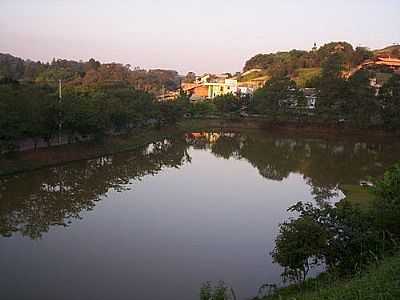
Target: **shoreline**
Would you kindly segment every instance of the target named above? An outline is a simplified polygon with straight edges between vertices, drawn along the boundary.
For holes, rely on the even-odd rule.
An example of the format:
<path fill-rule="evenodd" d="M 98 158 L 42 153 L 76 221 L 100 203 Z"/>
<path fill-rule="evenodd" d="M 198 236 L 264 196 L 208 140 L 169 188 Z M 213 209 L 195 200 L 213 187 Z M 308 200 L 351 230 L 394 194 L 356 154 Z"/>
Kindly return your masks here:
<path fill-rule="evenodd" d="M 344 138 L 366 138 L 375 140 L 385 139 L 391 137 L 400 137 L 399 133 L 385 131 L 381 129 L 358 129 L 342 127 L 322 126 L 322 124 L 308 123 L 280 122 L 273 121 L 262 118 L 250 117 L 252 118 L 211 118 L 189 119 L 178 122 L 175 126 L 168 127 L 163 129 L 147 129 L 134 132 L 121 136 L 107 136 L 102 142 L 92 141 L 48 147 L 35 150 L 31 150 L 11 153 L 0 156 L 0 177 L 8 176 L 54 166 L 85 160 L 94 159 L 106 155 L 110 155 L 130 151 L 134 151 L 141 147 L 160 139 L 179 135 L 189 131 L 207 131 L 214 130 L 251 131 L 255 130 L 274 135 L 278 134 L 283 136 L 292 135 L 300 135 L 305 137 L 331 139 Z"/>
<path fill-rule="evenodd" d="M 284 120 L 286 121 L 275 120 L 259 117 L 233 118 L 224 118 L 208 118 L 190 119 L 184 120 L 178 123 L 178 127 L 182 127 L 184 129 L 191 129 L 195 130 L 216 128 L 221 129 L 247 129 L 270 130 L 274 132 L 279 132 L 286 133 L 291 132 L 314 135 L 347 136 L 366 136 L 366 135 L 374 137 L 400 137 L 400 131 L 390 131 L 380 128 L 357 128 L 331 122 L 330 123 L 314 122 L 307 121 L 303 122 Z"/>
<path fill-rule="evenodd" d="M 180 132 L 169 128 L 161 130 L 145 130 L 121 136 L 110 136 L 105 138 L 102 142 L 94 141 L 55 146 L 33 150 L 11 153 L 0 157 L 0 178 L 13 175 L 66 164 L 81 161 L 93 159 L 108 155 L 132 151 L 134 151 L 157 140 L 174 136 Z"/>

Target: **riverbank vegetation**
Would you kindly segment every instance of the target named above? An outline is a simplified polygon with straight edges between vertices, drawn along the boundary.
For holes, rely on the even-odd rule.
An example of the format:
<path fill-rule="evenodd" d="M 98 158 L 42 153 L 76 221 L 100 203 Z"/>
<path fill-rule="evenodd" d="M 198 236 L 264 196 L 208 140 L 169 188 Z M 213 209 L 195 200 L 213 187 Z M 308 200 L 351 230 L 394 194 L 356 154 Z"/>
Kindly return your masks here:
<path fill-rule="evenodd" d="M 372 263 L 363 271 L 351 276 L 340 277 L 325 273 L 314 279 L 309 279 L 301 285 L 293 285 L 289 287 L 281 289 L 273 295 L 263 298 L 265 300 L 290 300 L 294 299 L 299 300 L 373 300 L 377 299 L 388 300 L 400 299 L 400 286 L 398 281 L 398 277 L 400 273 L 400 254 L 393 255 L 395 256 L 388 257 L 377 263 Z"/>
<path fill-rule="evenodd" d="M 345 42 L 328 44 L 309 52 L 296 50 L 289 52 L 256 56 L 247 62 L 244 69 L 257 68 L 270 79 L 252 95 L 223 95 L 207 101 L 192 102 L 189 94 L 182 93 L 174 102 L 159 102 L 156 96 L 164 91 L 178 89 L 180 78 L 175 71 L 161 70 L 144 71 L 119 64 L 103 64 L 93 59 L 86 62 L 78 62 L 63 60 L 53 60 L 50 64 L 22 60 L 9 55 L 0 54 L 0 153 L 17 150 L 22 142 L 31 140 L 35 148 L 40 143 L 57 144 L 56 137 L 62 137 L 69 142 L 92 139 L 100 139 L 105 135 L 125 133 L 133 129 L 161 127 L 184 119 L 199 118 L 244 119 L 254 116 L 263 118 L 273 125 L 288 122 L 294 124 L 317 124 L 321 126 L 335 125 L 345 127 L 396 131 L 400 129 L 400 75 L 387 67 L 381 66 L 356 71 L 348 78 L 344 75 L 376 54 L 364 48 L 354 48 Z M 383 78 L 381 87 L 371 86 L 371 79 Z M 62 99 L 58 98 L 58 80 L 63 80 Z M 308 95 L 302 87 L 312 87 L 315 91 L 313 95 Z M 392 48 L 389 55 L 397 55 L 396 48 Z"/>
<path fill-rule="evenodd" d="M 370 191 L 373 195 L 372 203 L 367 202 L 363 208 L 348 201 L 339 203 L 334 207 L 327 205 L 318 208 L 311 204 L 299 203 L 288 210 L 298 212 L 299 217 L 284 223 L 280 226 L 280 232 L 276 240 L 276 246 L 272 254 L 274 261 L 278 263 L 284 267 L 283 278 L 298 282 L 298 285 L 280 290 L 275 294 L 264 299 L 333 299 L 397 299 L 400 295 L 400 286 L 398 280 L 400 262 L 398 253 L 400 240 L 400 165 L 398 164 L 388 170 L 381 180 L 376 181 Z M 327 273 L 314 280 L 307 282 L 305 279 L 310 268 L 323 263 L 326 267 Z M 343 281 L 343 277 L 351 280 L 347 282 Z"/>
<path fill-rule="evenodd" d="M 49 85 L 29 84 L 14 81 L 0 84 L 0 152 L 8 152 L 18 148 L 18 142 L 25 139 L 32 139 L 35 146 L 40 138 L 50 145 L 55 138 L 60 135 L 65 136 L 69 142 L 87 138 L 100 140 L 105 135 L 124 133 L 134 129 L 159 127 L 175 121 L 177 119 L 176 110 L 171 108 L 172 104 L 156 102 L 153 95 L 123 84 L 110 86 L 106 85 L 101 85 L 89 87 L 79 86 L 75 87 L 69 86 L 63 89 L 62 101 L 59 99 L 56 90 Z"/>
<path fill-rule="evenodd" d="M 367 203 L 362 207 L 345 200 L 338 203 L 334 206 L 326 202 L 321 202 L 317 205 L 300 202 L 288 209 L 297 216 L 281 224 L 279 233 L 276 239 L 275 247 L 271 254 L 274 262 L 282 266 L 284 270 L 282 274 L 283 280 L 293 284 L 279 289 L 273 284 L 266 284 L 260 288 L 258 295 L 253 299 L 272 300 L 290 300 L 294 299 L 305 300 L 329 300 L 356 299 L 360 300 L 375 299 L 394 300 L 400 298 L 400 286 L 399 282 L 400 266 L 399 246 L 400 242 L 400 164 L 396 164 L 385 173 L 382 179 L 376 180 L 370 190 L 373 197 L 371 203 Z M 310 270 L 321 265 L 325 265 L 325 271 L 316 278 L 307 278 Z M 232 299 L 232 295 L 224 285 L 218 285 L 216 294 L 223 292 L 219 299 Z"/>

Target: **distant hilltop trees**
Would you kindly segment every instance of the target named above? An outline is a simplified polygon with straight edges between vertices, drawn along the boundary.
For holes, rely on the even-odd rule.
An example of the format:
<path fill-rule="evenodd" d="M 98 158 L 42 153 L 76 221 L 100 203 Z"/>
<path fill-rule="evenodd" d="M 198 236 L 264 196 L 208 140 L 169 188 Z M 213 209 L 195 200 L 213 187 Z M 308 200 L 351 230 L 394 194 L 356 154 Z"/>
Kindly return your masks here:
<path fill-rule="evenodd" d="M 257 54 L 246 62 L 244 68 L 244 72 L 254 69 L 263 70 L 266 75 L 274 76 L 278 74 L 294 77 L 300 72 L 305 69 L 313 69 L 320 68 L 326 59 L 333 53 L 340 53 L 343 58 L 344 66 L 348 71 L 361 64 L 365 61 L 373 58 L 377 56 L 389 56 L 395 58 L 400 58 L 400 45 L 395 45 L 384 48 L 384 49 L 372 51 L 365 47 L 357 47 L 355 48 L 350 44 L 346 42 L 331 42 L 319 48 L 315 46 L 309 51 L 297 50 L 293 50 L 286 52 L 281 52 L 266 54 Z"/>
<path fill-rule="evenodd" d="M 103 64 L 93 58 L 86 62 L 61 59 L 53 59 L 51 63 L 34 62 L 30 60 L 26 60 L 7 54 L 0 54 L 0 79 L 6 80 L 26 81 L 40 83 L 46 83 L 57 82 L 62 79 L 67 85 L 81 85 L 86 86 L 102 84 L 105 85 L 119 83 L 128 84 L 138 89 L 154 93 L 155 94 L 161 93 L 165 90 L 176 90 L 180 84 L 180 78 L 177 71 L 171 70 L 143 70 L 137 67 L 132 69 L 130 65 L 126 65 L 115 63 Z"/>

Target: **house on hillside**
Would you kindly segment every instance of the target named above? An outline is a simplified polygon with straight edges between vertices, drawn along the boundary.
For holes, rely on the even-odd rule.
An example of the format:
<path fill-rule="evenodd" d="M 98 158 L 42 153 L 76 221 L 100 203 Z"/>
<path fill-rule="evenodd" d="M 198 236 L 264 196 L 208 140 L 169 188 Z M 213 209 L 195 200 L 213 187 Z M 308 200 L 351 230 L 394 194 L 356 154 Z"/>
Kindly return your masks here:
<path fill-rule="evenodd" d="M 228 79 L 223 77 L 213 76 L 204 76 L 198 80 L 196 84 L 182 84 L 182 90 L 190 94 L 192 101 L 199 101 L 209 99 L 214 99 L 215 97 L 229 94 L 238 95 L 238 84 L 237 80 L 233 79 Z"/>
<path fill-rule="evenodd" d="M 246 86 L 238 85 L 238 95 L 242 97 L 250 96 L 254 94 L 254 89 L 250 87 Z"/>
<path fill-rule="evenodd" d="M 377 58 L 365 61 L 365 62 L 360 65 L 358 69 L 367 68 L 373 66 L 386 66 L 395 71 L 400 71 L 400 59 L 396 58 L 388 57 L 377 57 Z"/>

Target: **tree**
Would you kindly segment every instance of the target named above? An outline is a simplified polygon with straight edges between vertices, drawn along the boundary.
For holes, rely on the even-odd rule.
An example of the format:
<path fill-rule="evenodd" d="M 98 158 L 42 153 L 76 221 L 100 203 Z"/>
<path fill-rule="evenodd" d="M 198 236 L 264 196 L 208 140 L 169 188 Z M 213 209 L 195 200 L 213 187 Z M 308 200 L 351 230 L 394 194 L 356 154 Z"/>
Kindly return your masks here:
<path fill-rule="evenodd" d="M 185 77 L 184 82 L 189 83 L 194 83 L 196 80 L 196 74 L 193 72 L 188 72 L 186 76 Z"/>
<path fill-rule="evenodd" d="M 275 241 L 276 245 L 271 254 L 274 262 L 278 263 L 284 267 L 284 272 L 282 275 L 286 281 L 288 280 L 300 282 L 305 280 L 308 273 L 311 268 L 321 263 L 323 258 L 323 251 L 327 245 L 328 237 L 326 230 L 319 224 L 309 216 L 302 216 L 300 218 L 281 224 L 279 234 Z"/>
<path fill-rule="evenodd" d="M 322 65 L 322 70 L 320 79 L 319 79 L 317 87 L 319 91 L 317 105 L 317 109 L 321 112 L 337 118 L 343 113 L 345 103 L 348 101 L 349 95 L 348 86 L 346 80 L 342 78 L 344 58 L 342 53 L 334 53 L 326 59 Z"/>
<path fill-rule="evenodd" d="M 393 129 L 400 128 L 400 75 L 394 74 L 389 80 L 389 81 L 384 84 L 379 93 L 379 101 L 382 108 L 382 114 L 384 126 L 389 129 Z"/>
<path fill-rule="evenodd" d="M 229 288 L 224 282 L 220 281 L 217 286 L 212 287 L 211 282 L 207 282 L 203 284 L 200 290 L 200 300 L 235 300 L 236 298 L 232 288 Z"/>
<path fill-rule="evenodd" d="M 343 108 L 343 112 L 347 117 L 349 119 L 359 127 L 367 127 L 373 124 L 377 124 L 377 120 L 379 120 L 379 116 L 380 112 L 379 104 L 375 96 L 375 90 L 370 85 L 370 79 L 369 72 L 364 70 L 360 70 L 353 75 L 348 81 L 348 93 L 349 91 L 348 100 L 344 104 Z"/>
<path fill-rule="evenodd" d="M 400 239 L 400 164 L 396 164 L 385 173 L 382 179 L 377 181 L 372 189 L 375 196 L 374 206 L 376 213 L 376 220 L 378 228 L 384 231 L 392 238 Z"/>
<path fill-rule="evenodd" d="M 296 104 L 297 100 L 298 92 L 296 85 L 296 83 L 289 78 L 285 76 L 281 77 L 274 77 L 266 83 L 264 87 L 256 91 L 254 95 L 253 102 L 250 109 L 255 112 L 259 113 L 276 115 L 275 114 L 281 111 L 286 111 L 290 107 Z"/>
<path fill-rule="evenodd" d="M 357 47 L 353 55 L 353 66 L 357 66 L 364 62 L 365 61 L 372 58 L 374 55 L 374 53 L 367 48 L 365 47 Z"/>
<path fill-rule="evenodd" d="M 226 95 L 218 96 L 213 99 L 213 102 L 217 110 L 221 113 L 230 113 L 237 112 L 241 109 L 240 99 L 236 96 L 232 94 L 228 94 Z"/>

